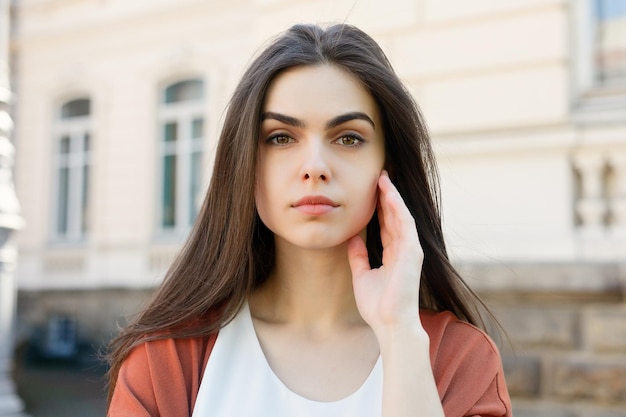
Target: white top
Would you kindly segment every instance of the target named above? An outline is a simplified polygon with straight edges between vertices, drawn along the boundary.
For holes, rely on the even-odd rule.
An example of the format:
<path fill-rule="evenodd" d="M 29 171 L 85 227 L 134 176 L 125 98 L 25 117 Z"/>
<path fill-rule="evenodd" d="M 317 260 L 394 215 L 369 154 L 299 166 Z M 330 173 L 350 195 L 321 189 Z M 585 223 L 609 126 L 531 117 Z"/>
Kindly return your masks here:
<path fill-rule="evenodd" d="M 352 416 L 365 417 L 380 417 L 382 404 L 382 365 L 380 357 L 363 385 L 354 393 L 339 401 L 325 402 L 314 401 L 303 397 L 288 389 L 274 373 L 267 362 L 255 332 L 249 308 L 247 303 L 233 321 L 220 330 L 203 375 L 192 417 L 348 417 Z"/>

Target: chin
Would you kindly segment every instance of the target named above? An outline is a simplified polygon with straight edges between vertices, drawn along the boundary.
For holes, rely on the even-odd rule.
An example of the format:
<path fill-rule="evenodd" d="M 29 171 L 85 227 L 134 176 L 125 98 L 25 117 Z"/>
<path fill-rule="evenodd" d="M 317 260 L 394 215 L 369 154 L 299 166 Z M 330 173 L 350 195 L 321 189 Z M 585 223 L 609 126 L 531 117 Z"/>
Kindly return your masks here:
<path fill-rule="evenodd" d="M 293 245 L 303 249 L 314 250 L 320 250 L 331 249 L 339 247 L 346 244 L 348 239 L 311 239 L 304 241 L 303 239 L 296 242 L 292 242 Z"/>

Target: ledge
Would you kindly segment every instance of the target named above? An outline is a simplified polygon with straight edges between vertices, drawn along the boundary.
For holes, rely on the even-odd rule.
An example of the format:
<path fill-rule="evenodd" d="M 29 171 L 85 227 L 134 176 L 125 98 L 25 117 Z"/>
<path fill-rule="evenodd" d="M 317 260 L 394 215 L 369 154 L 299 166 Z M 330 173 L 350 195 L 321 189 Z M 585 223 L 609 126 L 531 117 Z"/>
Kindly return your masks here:
<path fill-rule="evenodd" d="M 581 263 L 539 264 L 461 264 L 456 266 L 461 275 L 472 288 L 482 293 L 504 292 L 527 293 L 547 293 L 568 295 L 585 294 L 607 294 L 621 299 L 626 291 L 626 263 Z"/>

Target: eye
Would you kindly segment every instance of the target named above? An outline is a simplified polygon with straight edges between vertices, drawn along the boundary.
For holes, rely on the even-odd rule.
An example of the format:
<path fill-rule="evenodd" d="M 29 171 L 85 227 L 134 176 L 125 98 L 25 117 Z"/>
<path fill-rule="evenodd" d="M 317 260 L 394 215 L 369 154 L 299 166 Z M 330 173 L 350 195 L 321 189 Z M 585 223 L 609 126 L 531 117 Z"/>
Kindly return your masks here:
<path fill-rule="evenodd" d="M 283 134 L 276 134 L 271 136 L 267 139 L 267 143 L 278 145 L 286 145 L 294 142 L 293 138 L 287 135 Z"/>
<path fill-rule="evenodd" d="M 343 146 L 350 147 L 355 147 L 361 145 L 364 141 L 360 136 L 353 134 L 348 134 L 343 136 L 342 136 L 335 140 L 335 142 Z"/>

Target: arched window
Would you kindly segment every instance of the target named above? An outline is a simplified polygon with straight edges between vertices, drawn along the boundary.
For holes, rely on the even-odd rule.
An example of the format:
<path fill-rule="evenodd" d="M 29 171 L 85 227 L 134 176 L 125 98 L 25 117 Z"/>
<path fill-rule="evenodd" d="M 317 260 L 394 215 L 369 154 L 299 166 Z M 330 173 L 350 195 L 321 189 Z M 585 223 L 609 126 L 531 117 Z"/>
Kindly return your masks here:
<path fill-rule="evenodd" d="M 88 117 L 90 114 L 90 99 L 78 99 L 67 102 L 61 106 L 60 111 L 60 119 L 68 119 L 80 117 Z"/>
<path fill-rule="evenodd" d="M 182 102 L 199 101 L 203 100 L 203 94 L 204 84 L 202 80 L 198 79 L 194 79 L 190 80 L 184 80 L 171 85 L 165 88 L 164 92 L 163 103 L 168 105 Z"/>
<path fill-rule="evenodd" d="M 202 165 L 205 122 L 204 117 L 204 83 L 202 79 L 187 79 L 167 86 L 162 90 L 161 101 L 159 107 L 159 155 L 160 179 L 159 230 L 168 232 L 185 233 L 196 218 L 200 203 L 200 195 L 202 179 Z"/>
<path fill-rule="evenodd" d="M 56 239 L 74 241 L 83 239 L 88 232 L 90 160 L 91 146 L 90 100 L 86 98 L 81 98 L 66 102 L 58 108 L 55 133 L 55 152 L 54 159 L 56 200 L 54 218 L 53 234 Z"/>

